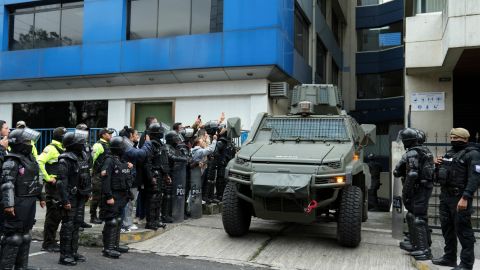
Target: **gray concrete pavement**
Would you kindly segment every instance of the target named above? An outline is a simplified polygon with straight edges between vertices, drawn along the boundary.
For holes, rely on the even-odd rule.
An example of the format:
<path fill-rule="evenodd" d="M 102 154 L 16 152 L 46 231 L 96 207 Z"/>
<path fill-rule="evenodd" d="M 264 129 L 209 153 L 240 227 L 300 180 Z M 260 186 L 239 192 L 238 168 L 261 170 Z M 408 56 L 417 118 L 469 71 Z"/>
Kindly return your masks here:
<path fill-rule="evenodd" d="M 315 225 L 303 225 L 284 223 L 254 219 L 249 234 L 241 238 L 231 238 L 223 230 L 220 215 L 207 216 L 198 220 L 190 220 L 158 236 L 129 246 L 140 252 L 151 252 L 161 255 L 181 256 L 186 258 L 203 259 L 211 261 L 233 263 L 239 265 L 265 267 L 280 269 L 346 269 L 350 270 L 359 269 L 415 269 L 409 257 L 398 248 L 398 241 L 392 238 L 389 228 L 390 213 L 370 213 L 370 220 L 363 224 L 362 243 L 358 248 L 346 248 L 338 245 L 335 238 L 336 226 L 334 222 Z"/>

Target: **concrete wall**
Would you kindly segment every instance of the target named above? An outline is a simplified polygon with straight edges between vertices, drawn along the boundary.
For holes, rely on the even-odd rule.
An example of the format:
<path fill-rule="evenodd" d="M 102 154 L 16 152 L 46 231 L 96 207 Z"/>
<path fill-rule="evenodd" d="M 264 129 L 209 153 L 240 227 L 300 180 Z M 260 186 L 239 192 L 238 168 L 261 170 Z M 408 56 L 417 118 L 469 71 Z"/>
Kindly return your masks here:
<path fill-rule="evenodd" d="M 92 100 L 108 100 L 108 126 L 119 130 L 126 124 L 131 125 L 131 108 L 132 102 L 141 101 L 174 101 L 174 121 L 192 124 L 198 114 L 201 114 L 204 121 L 218 119 L 221 112 L 225 112 L 227 118 L 237 116 L 242 119 L 242 128 L 249 130 L 258 112 L 271 112 L 267 93 L 268 80 L 260 80 L 228 81 L 197 83 L 171 84 L 151 85 L 128 87 L 111 87 L 71 89 L 0 92 L 0 119 L 5 119 L 10 125 L 12 117 L 12 103 L 67 101 Z"/>
<path fill-rule="evenodd" d="M 428 13 L 406 18 L 406 34 L 405 38 L 406 54 L 405 53 L 407 73 L 409 69 L 430 67 L 443 68 L 450 71 L 454 66 L 461 52 L 455 51 L 452 49 L 480 46 L 480 5 L 480 1 L 458 0 L 449 0 L 443 12 Z"/>
<path fill-rule="evenodd" d="M 450 131 L 453 126 L 453 80 L 446 82 L 439 82 L 439 77 L 452 77 L 451 73 L 444 73 L 430 72 L 432 73 L 410 75 L 406 75 L 405 80 L 405 126 L 407 125 L 408 119 L 408 110 L 410 103 L 412 92 L 445 92 L 445 111 L 411 111 L 411 119 L 412 127 L 419 128 L 427 132 L 427 136 L 434 136 L 436 131 L 439 134 L 444 134 Z"/>

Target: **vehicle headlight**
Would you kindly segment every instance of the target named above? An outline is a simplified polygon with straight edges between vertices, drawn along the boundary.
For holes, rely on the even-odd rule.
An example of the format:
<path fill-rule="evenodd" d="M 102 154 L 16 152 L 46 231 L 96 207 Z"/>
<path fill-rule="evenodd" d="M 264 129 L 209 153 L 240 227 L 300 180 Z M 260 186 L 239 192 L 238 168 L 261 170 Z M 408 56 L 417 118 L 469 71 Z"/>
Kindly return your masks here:
<path fill-rule="evenodd" d="M 244 165 L 248 164 L 249 160 L 238 157 L 235 158 L 235 163 L 240 165 Z"/>

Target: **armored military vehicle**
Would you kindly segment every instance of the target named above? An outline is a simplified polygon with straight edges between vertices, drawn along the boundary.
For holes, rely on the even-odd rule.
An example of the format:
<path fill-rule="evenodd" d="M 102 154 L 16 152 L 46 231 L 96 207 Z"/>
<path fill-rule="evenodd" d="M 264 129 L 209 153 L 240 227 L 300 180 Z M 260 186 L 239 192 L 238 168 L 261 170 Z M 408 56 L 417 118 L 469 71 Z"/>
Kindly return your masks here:
<path fill-rule="evenodd" d="M 300 85 L 293 88 L 291 102 L 291 114 L 279 116 L 261 113 L 257 116 L 247 139 L 235 158 L 228 163 L 226 170 L 228 183 L 224 193 L 222 218 L 224 229 L 229 236 L 242 236 L 248 232 L 252 216 L 264 219 L 301 223 L 310 223 L 326 220 L 337 220 L 337 238 L 340 245 L 353 247 L 358 246 L 361 240 L 361 223 L 367 219 L 368 209 L 368 188 L 370 184 L 370 176 L 368 166 L 363 163 L 363 148 L 370 143 L 374 143 L 375 133 L 375 125 L 360 125 L 351 117 L 341 110 L 339 93 L 334 85 Z"/>

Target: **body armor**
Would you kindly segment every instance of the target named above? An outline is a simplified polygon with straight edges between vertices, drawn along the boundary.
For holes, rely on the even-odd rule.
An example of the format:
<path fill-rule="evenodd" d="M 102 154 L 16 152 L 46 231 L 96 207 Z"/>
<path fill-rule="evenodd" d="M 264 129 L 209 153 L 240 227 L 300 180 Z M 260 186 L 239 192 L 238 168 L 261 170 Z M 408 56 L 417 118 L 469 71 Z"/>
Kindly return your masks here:
<path fill-rule="evenodd" d="M 127 164 L 126 163 L 122 163 L 118 158 L 119 157 L 112 157 L 113 163 L 114 165 L 112 174 L 111 179 L 111 187 L 112 191 L 127 191 L 129 190 L 132 183 L 131 182 L 131 178 L 130 169 L 129 169 Z"/>
<path fill-rule="evenodd" d="M 108 144 L 101 140 L 99 140 L 98 143 L 100 143 L 102 146 L 104 150 L 104 152 L 98 156 L 98 157 L 95 161 L 93 168 L 94 173 L 100 173 L 102 167 L 108 154 L 109 155 L 110 155 L 110 151 L 109 146 Z"/>
<path fill-rule="evenodd" d="M 38 163 L 35 161 L 33 161 L 26 157 L 21 155 L 11 153 L 6 156 L 8 160 L 8 158 L 12 158 L 18 161 L 18 172 L 17 177 L 15 181 L 15 195 L 19 197 L 32 197 L 40 195 L 43 186 L 40 182 L 38 177 L 39 171 Z"/>
<path fill-rule="evenodd" d="M 81 195 L 86 195 L 86 196 L 90 194 L 92 189 L 92 182 L 90 173 L 91 163 L 90 158 L 86 151 L 82 152 L 82 158 L 78 160 L 79 172 L 80 177 L 79 186 L 79 191 Z"/>

